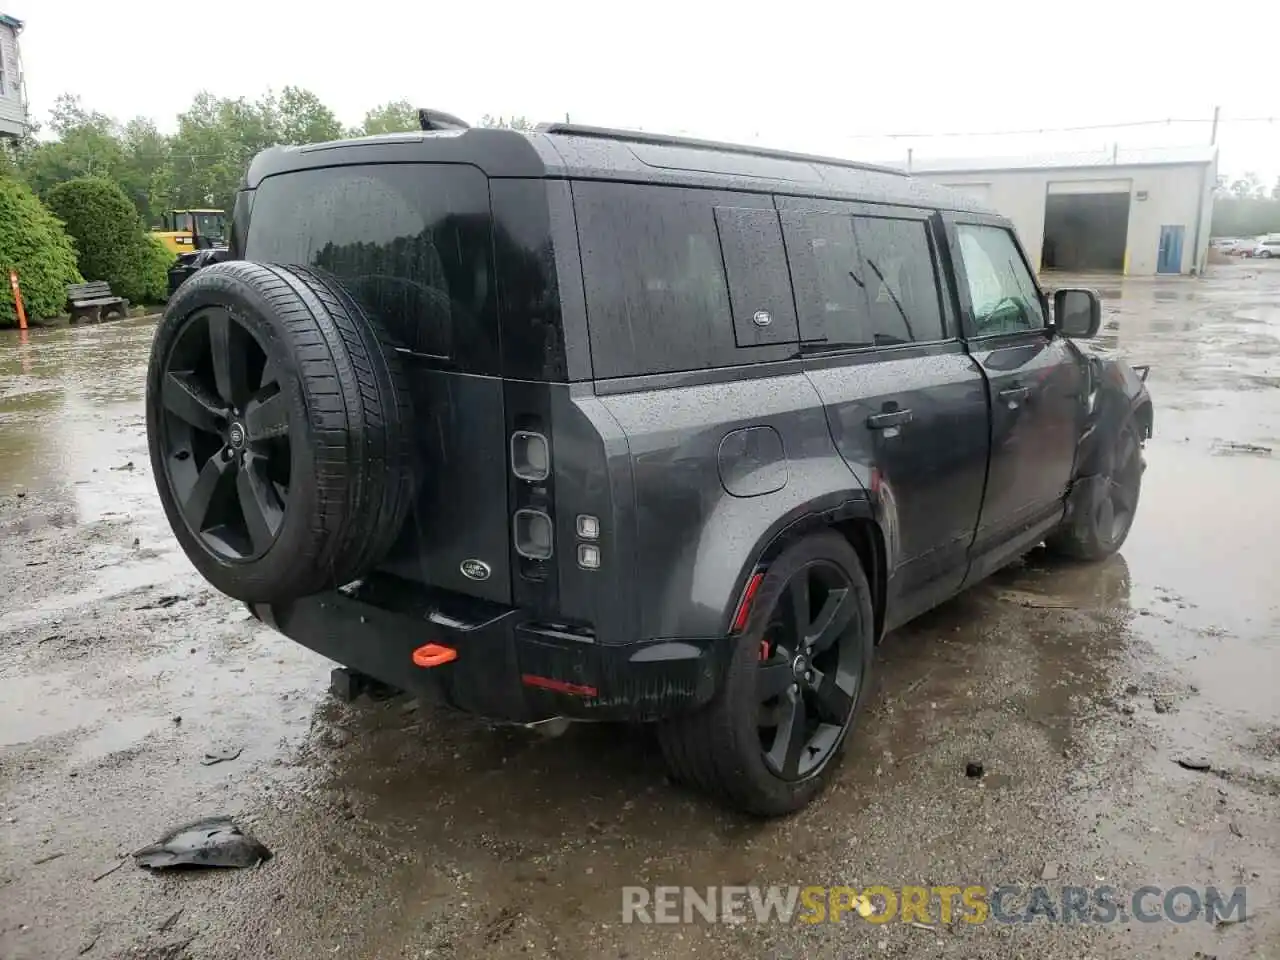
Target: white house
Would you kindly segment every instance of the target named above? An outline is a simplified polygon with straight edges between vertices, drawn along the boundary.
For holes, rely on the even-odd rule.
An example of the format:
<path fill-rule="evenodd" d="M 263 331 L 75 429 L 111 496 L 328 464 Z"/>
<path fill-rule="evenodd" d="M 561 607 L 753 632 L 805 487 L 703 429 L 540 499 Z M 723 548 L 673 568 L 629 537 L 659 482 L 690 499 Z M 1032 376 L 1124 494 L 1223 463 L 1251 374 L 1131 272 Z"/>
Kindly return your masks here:
<path fill-rule="evenodd" d="M 23 27 L 22 21 L 0 12 L 0 137 L 22 137 L 27 131 L 27 109 L 18 37 Z"/>

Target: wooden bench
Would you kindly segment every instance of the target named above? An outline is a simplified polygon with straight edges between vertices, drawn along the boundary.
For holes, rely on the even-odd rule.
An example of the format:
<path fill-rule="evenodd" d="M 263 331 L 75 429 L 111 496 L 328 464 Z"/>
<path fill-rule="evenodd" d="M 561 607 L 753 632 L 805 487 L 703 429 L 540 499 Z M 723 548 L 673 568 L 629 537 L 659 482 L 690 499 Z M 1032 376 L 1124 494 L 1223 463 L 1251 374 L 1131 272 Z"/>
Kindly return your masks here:
<path fill-rule="evenodd" d="M 123 318 L 128 316 L 129 302 L 124 298 L 113 295 L 107 281 L 94 281 L 85 283 L 67 285 L 67 302 L 72 324 L 81 321 L 97 322 L 114 313 Z"/>

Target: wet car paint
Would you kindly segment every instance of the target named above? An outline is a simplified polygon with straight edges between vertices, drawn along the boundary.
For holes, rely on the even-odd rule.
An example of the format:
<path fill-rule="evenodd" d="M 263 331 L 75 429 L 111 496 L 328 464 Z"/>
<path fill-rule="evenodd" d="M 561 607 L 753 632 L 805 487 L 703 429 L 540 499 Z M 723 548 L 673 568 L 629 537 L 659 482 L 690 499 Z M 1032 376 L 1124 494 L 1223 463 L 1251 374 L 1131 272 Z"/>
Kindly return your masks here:
<path fill-rule="evenodd" d="M 0 563 L 0 954 L 6 957 L 91 956 L 706 956 L 1099 957 L 1264 956 L 1280 935 L 1280 916 L 1269 908 L 1280 891 L 1280 716 L 1271 684 L 1280 617 L 1274 579 L 1280 527 L 1280 269 L 1230 265 L 1204 281 L 1108 281 L 1100 348 L 1152 366 L 1148 384 L 1160 412 L 1136 525 L 1120 556 L 1098 566 L 1052 565 L 1038 553 L 889 636 L 879 652 L 875 693 L 829 793 L 795 818 L 767 825 L 733 816 L 664 781 L 659 755 L 644 732 L 591 724 L 553 741 L 398 700 L 341 705 L 325 693 L 329 664 L 258 624 L 198 579 L 167 533 L 148 474 L 140 399 L 151 325 L 140 321 L 0 337 Z M 1032 883 L 1055 863 L 1061 884 L 1247 885 L 1252 917 L 1244 924 L 1007 925 L 910 927 L 902 924 L 622 926 L 622 885 Z M 232 814 L 276 853 L 262 868 L 191 878 L 151 876 L 131 865 L 92 880 L 175 823 L 212 813 Z M 204 751 L 225 743 L 245 746 L 238 760 L 204 767 Z M 1193 750 L 1210 760 L 1209 773 L 1185 770 L 1172 761 Z M 986 777 L 965 778 L 966 761 L 981 760 Z"/>

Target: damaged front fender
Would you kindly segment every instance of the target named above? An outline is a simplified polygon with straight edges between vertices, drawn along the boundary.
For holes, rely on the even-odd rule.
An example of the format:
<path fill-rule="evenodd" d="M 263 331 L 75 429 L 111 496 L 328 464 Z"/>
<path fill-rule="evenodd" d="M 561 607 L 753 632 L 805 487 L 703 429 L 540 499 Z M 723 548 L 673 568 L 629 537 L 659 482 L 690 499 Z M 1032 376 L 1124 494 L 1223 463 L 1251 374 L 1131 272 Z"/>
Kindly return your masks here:
<path fill-rule="evenodd" d="M 1122 426 L 1131 420 L 1135 422 L 1140 440 L 1145 441 L 1154 434 L 1154 408 L 1145 382 L 1150 366 L 1134 367 L 1119 359 L 1086 354 L 1089 371 L 1088 415 L 1077 458 L 1076 485 L 1091 477 L 1109 472 L 1106 459 L 1114 448 L 1116 439 Z"/>

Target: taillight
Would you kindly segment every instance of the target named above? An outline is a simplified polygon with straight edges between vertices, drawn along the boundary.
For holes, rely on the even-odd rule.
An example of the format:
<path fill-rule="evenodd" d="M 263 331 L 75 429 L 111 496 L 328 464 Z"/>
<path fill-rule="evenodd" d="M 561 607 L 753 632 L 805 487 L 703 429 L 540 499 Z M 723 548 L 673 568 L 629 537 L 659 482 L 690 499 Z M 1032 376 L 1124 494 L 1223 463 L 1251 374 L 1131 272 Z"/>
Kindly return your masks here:
<path fill-rule="evenodd" d="M 550 515 L 542 510 L 523 508 L 516 511 L 513 518 L 513 532 L 515 547 L 518 553 L 527 559 L 541 561 L 549 559 L 554 551 L 553 523 Z"/>
<path fill-rule="evenodd" d="M 550 475 L 550 447 L 546 437 L 539 433 L 526 430 L 517 430 L 512 434 L 510 444 L 512 470 L 516 477 L 527 482 L 541 482 Z"/>

